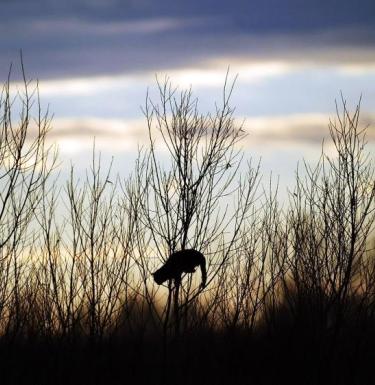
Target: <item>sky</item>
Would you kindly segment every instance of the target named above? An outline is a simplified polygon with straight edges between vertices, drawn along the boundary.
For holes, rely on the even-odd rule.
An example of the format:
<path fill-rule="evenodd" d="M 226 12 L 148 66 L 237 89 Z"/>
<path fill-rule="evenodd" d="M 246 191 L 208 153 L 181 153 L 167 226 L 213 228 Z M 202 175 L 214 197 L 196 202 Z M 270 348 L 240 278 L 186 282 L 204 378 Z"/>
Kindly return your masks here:
<path fill-rule="evenodd" d="M 141 108 L 144 104 L 147 91 L 156 99 L 156 76 L 161 80 L 167 75 L 173 84 L 183 89 L 191 86 L 199 101 L 199 109 L 203 112 L 212 111 L 221 98 L 223 85 L 228 66 L 231 79 L 238 75 L 232 99 L 236 117 L 243 122 L 248 135 L 242 144 L 246 157 L 261 158 L 265 177 L 271 172 L 279 177 L 282 191 L 292 183 L 297 162 L 304 158 L 310 161 L 318 158 L 322 140 L 328 133 L 327 126 L 329 119 L 335 117 L 335 100 L 340 101 L 341 92 L 352 110 L 362 95 L 362 123 L 368 126 L 369 150 L 373 151 L 375 138 L 375 2 L 371 0 L 248 0 L 192 0 L 188 1 L 166 0 L 0 0 L 0 79 L 4 81 L 13 62 L 12 79 L 17 87 L 20 81 L 19 54 L 21 49 L 28 78 L 39 79 L 42 104 L 54 114 L 50 140 L 58 142 L 63 170 L 71 161 L 81 169 L 86 168 L 94 138 L 105 159 L 115 156 L 114 170 L 125 176 L 131 172 L 137 153 L 137 146 L 147 144 L 147 130 Z"/>

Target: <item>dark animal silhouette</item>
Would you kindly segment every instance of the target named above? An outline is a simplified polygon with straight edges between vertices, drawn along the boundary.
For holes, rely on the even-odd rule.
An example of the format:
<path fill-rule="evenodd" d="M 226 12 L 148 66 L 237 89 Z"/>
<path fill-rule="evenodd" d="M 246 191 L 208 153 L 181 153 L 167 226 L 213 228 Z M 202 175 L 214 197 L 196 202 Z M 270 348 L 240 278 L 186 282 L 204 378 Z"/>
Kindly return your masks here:
<path fill-rule="evenodd" d="M 198 251 L 193 249 L 189 249 L 185 250 L 182 250 L 172 253 L 164 265 L 152 274 L 156 283 L 159 285 L 168 280 L 174 279 L 176 284 L 180 284 L 182 273 L 191 273 L 195 272 L 197 266 L 200 266 L 202 277 L 201 289 L 205 287 L 207 275 L 206 270 L 206 261 L 204 255 Z"/>

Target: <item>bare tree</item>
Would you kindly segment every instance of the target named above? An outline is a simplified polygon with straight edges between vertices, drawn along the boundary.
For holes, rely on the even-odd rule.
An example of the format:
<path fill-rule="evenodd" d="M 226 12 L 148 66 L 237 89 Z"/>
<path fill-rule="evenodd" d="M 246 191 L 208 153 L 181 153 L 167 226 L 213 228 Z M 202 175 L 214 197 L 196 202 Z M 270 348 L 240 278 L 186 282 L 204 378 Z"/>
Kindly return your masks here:
<path fill-rule="evenodd" d="M 1 304 L 12 302 L 12 310 L 7 317 L 12 320 L 14 330 L 19 329 L 21 320 L 20 285 L 24 273 L 23 268 L 25 261 L 25 257 L 29 256 L 35 237 L 32 233 L 36 230 L 31 225 L 39 208 L 40 204 L 47 181 L 55 166 L 57 154 L 55 147 L 46 145 L 46 136 L 49 130 L 51 120 L 48 110 L 43 112 L 39 96 L 38 84 L 33 86 L 26 78 L 21 56 L 21 66 L 23 81 L 20 89 L 15 89 L 11 82 L 11 70 L 3 87 L 0 99 L 0 108 L 2 112 L 0 119 L 0 266 L 0 286 L 2 290 Z M 8 289 L 13 293 L 10 297 L 6 295 Z M 11 282 L 12 287 L 7 286 Z"/>
<path fill-rule="evenodd" d="M 313 167 L 305 163 L 305 178 L 298 171 L 296 189 L 291 194 L 291 204 L 287 220 L 289 224 L 290 234 L 290 252 L 288 260 L 289 275 L 293 283 L 285 293 L 294 298 L 293 309 L 306 312 L 305 316 L 317 331 L 317 335 L 323 335 L 328 329 L 332 331 L 332 352 L 348 311 L 357 294 L 368 295 L 369 291 L 363 286 L 365 281 L 371 286 L 371 264 L 367 250 L 375 218 L 375 189 L 373 161 L 365 148 L 366 140 L 365 129 L 359 126 L 360 104 L 352 114 L 348 109 L 345 101 L 342 97 L 341 109 L 337 105 L 337 118 L 329 122 L 330 143 L 334 151 L 331 156 L 324 145 L 320 161 Z"/>
<path fill-rule="evenodd" d="M 146 249 L 137 250 L 142 256 L 142 270 L 149 275 L 156 266 L 167 259 L 173 252 L 190 248 L 199 250 L 208 258 L 208 285 L 214 280 L 236 252 L 235 246 L 244 220 L 248 214 L 255 197 L 256 188 L 258 184 L 259 168 L 248 164 L 247 174 L 241 178 L 239 173 L 242 157 L 238 144 L 245 134 L 241 126 L 235 123 L 232 109 L 229 104 L 234 84 L 224 83 L 222 106 L 217 106 L 213 114 L 199 114 L 198 109 L 198 100 L 193 98 L 192 90 L 178 92 L 167 79 L 163 84 L 158 82 L 159 104 L 156 104 L 147 96 L 144 112 L 147 120 L 150 146 L 147 151 L 143 151 L 135 174 L 142 197 L 139 208 L 140 212 L 139 217 L 150 239 Z M 181 314 L 186 320 L 189 305 L 197 299 L 199 289 L 190 275 L 182 284 L 169 282 L 167 296 L 163 313 L 164 332 L 170 326 L 170 317 L 173 301 L 173 308 L 175 332 L 179 331 Z"/>
<path fill-rule="evenodd" d="M 119 313 L 123 311 L 124 301 L 129 289 L 128 280 L 134 237 L 134 219 L 123 199 L 117 199 L 116 192 L 118 182 L 110 180 L 110 168 L 103 173 L 100 156 L 98 158 L 94 149 L 91 167 L 83 184 L 77 184 L 72 168 L 70 180 L 67 185 L 68 202 L 70 209 L 70 237 L 69 244 L 73 245 L 71 257 L 76 264 L 81 284 L 80 292 L 84 306 L 84 321 L 87 322 L 90 337 L 93 341 L 104 336 L 105 332 L 110 332 L 115 326 Z"/>

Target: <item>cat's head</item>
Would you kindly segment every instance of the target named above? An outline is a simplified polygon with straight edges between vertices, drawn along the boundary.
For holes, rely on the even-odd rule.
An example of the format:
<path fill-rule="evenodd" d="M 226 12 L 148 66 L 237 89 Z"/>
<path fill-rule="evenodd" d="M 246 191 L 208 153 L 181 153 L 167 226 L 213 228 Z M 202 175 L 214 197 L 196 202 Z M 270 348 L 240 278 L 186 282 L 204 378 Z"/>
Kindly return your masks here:
<path fill-rule="evenodd" d="M 159 269 L 153 273 L 152 274 L 153 277 L 155 281 L 158 285 L 160 285 L 165 281 L 168 279 L 165 275 L 163 268 L 161 268 Z"/>

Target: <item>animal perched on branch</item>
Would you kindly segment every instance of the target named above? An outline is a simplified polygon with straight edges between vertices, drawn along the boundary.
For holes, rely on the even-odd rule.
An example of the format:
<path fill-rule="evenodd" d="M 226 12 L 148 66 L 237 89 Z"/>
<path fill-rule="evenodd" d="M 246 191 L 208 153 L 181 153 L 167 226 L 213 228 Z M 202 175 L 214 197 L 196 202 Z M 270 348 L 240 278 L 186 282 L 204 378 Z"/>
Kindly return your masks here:
<path fill-rule="evenodd" d="M 206 268 L 206 262 L 205 258 L 202 253 L 196 250 L 192 249 L 188 249 L 186 250 L 182 250 L 172 253 L 164 265 L 152 274 L 156 283 L 159 285 L 168 280 L 174 279 L 176 284 L 179 284 L 181 281 L 181 277 L 183 273 L 194 273 L 197 266 L 200 266 L 202 278 L 201 288 L 205 287 L 207 275 Z"/>

